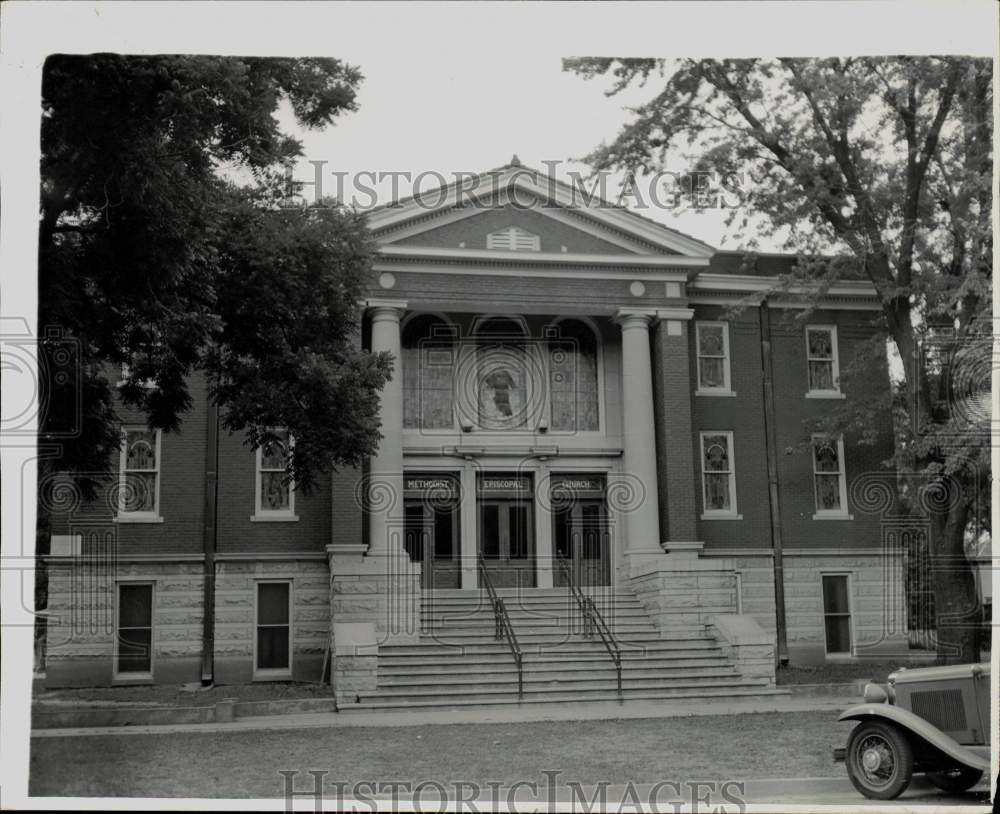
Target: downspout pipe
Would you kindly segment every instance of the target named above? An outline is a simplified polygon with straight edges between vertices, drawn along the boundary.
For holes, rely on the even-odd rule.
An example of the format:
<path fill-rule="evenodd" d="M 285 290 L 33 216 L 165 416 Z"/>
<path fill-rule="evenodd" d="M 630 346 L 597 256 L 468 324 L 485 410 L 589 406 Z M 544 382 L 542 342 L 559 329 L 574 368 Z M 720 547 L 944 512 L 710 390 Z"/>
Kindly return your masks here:
<path fill-rule="evenodd" d="M 777 465 L 777 450 L 770 315 L 768 303 L 765 298 L 758 307 L 761 349 L 763 392 L 763 410 L 766 441 L 765 445 L 768 485 L 768 495 L 775 604 L 775 613 L 777 648 L 776 656 L 778 665 L 786 665 L 789 660 L 787 638 L 783 552 L 779 485 Z"/>
<path fill-rule="evenodd" d="M 216 577 L 215 558 L 217 543 L 218 515 L 219 412 L 218 403 L 211 396 L 208 401 L 203 538 L 204 581 L 201 682 L 204 687 L 214 684 L 214 653 Z"/>

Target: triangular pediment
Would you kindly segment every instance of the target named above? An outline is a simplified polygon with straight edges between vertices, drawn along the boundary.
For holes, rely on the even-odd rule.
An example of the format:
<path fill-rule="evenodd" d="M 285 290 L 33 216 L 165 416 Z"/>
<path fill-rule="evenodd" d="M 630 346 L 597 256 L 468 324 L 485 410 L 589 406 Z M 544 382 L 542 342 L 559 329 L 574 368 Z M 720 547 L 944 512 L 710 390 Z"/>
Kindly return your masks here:
<path fill-rule="evenodd" d="M 436 250 L 447 252 L 503 252 L 524 257 L 531 253 L 547 255 L 665 258 L 707 260 L 715 250 L 706 244 L 635 213 L 597 198 L 592 192 L 569 185 L 525 167 L 511 165 L 456 184 L 425 192 L 420 198 L 409 198 L 376 210 L 369 215 L 369 224 L 379 245 L 394 254 L 412 250 L 423 253 Z"/>

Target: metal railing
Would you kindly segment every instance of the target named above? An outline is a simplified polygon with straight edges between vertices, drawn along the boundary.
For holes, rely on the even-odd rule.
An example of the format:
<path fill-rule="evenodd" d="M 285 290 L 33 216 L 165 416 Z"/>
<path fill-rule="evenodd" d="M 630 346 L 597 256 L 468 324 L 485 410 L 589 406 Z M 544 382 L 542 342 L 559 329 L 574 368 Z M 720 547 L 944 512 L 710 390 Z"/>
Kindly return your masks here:
<path fill-rule="evenodd" d="M 617 690 L 620 697 L 622 693 L 622 661 L 620 649 L 614 636 L 597 607 L 592 597 L 586 596 L 581 590 L 574 579 L 571 566 L 563 555 L 557 554 L 556 561 L 564 576 L 569 593 L 576 601 L 580 609 L 584 625 L 583 634 L 585 638 L 592 638 L 595 630 L 599 635 L 613 662 L 617 673 Z"/>
<path fill-rule="evenodd" d="M 503 599 L 499 598 L 494 587 L 483 557 L 479 554 L 478 561 L 478 567 L 482 580 L 483 585 L 486 589 L 493 610 L 495 623 L 495 640 L 506 639 L 517 669 L 518 683 L 518 697 L 523 699 L 523 656 Z"/>

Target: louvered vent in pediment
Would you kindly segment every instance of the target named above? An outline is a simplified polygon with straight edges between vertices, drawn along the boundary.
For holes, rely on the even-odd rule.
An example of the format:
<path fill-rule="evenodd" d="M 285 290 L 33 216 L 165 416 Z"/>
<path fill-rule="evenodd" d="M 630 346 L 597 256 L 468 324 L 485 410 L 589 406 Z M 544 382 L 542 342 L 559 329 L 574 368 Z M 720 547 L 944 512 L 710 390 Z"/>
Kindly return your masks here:
<path fill-rule="evenodd" d="M 516 226 L 503 229 L 487 234 L 487 248 L 495 250 L 520 251 L 540 251 L 540 237 Z"/>

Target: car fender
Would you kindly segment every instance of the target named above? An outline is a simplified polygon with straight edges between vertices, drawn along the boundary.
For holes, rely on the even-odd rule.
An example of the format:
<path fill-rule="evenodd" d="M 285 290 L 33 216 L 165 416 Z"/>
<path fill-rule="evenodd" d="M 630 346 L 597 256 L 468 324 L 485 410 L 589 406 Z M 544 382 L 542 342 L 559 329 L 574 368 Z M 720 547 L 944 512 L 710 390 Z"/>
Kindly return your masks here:
<path fill-rule="evenodd" d="M 907 710 L 885 703 L 856 705 L 846 710 L 838 717 L 838 721 L 853 720 L 860 721 L 878 719 L 889 721 L 927 742 L 955 761 L 965 766 L 985 772 L 989 770 L 988 761 L 959 744 L 952 738 L 920 717 Z"/>

